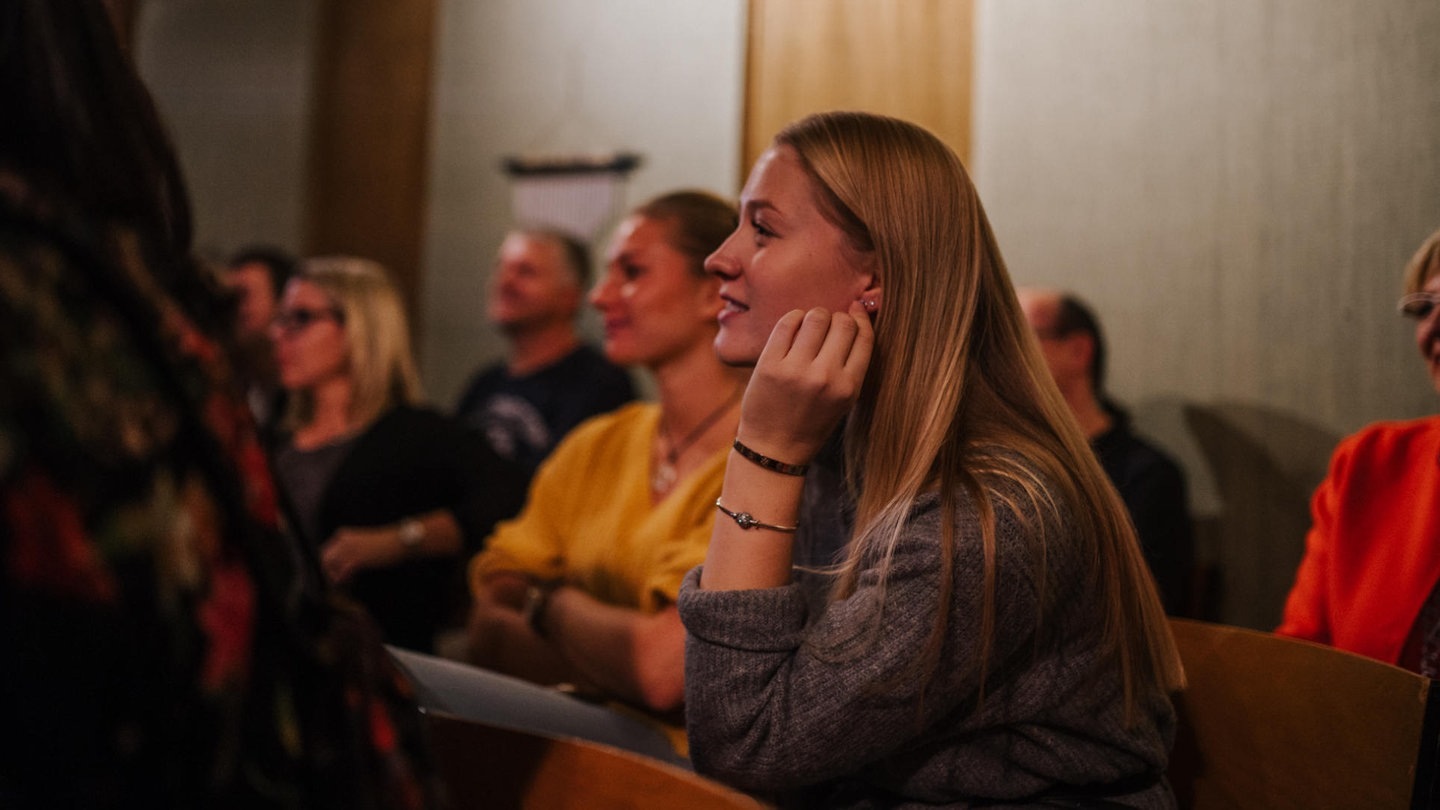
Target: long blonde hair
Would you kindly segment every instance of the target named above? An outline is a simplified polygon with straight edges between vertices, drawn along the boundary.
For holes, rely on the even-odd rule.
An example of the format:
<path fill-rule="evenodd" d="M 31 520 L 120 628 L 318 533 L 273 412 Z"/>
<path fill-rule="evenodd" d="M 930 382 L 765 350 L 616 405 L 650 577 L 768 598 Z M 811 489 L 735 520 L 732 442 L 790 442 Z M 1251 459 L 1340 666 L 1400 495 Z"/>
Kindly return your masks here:
<path fill-rule="evenodd" d="M 418 370 L 413 357 L 407 319 L 399 294 L 382 265 L 371 260 L 347 256 L 323 256 L 303 261 L 293 279 L 317 285 L 340 311 L 350 353 L 350 373 L 353 389 L 349 415 L 354 424 L 367 424 L 395 405 L 419 403 L 423 396 Z M 313 415 L 313 402 L 307 392 L 297 391 L 291 395 L 287 421 L 292 428 L 306 423 Z"/>
<path fill-rule="evenodd" d="M 923 128 L 885 116 L 844 112 L 814 115 L 792 124 L 775 137 L 776 143 L 793 148 L 810 177 L 821 210 L 857 250 L 872 254 L 884 294 L 871 366 L 847 430 L 847 469 L 864 471 L 852 484 L 857 500 L 853 541 L 839 571 L 837 595 L 853 590 L 860 568 L 879 561 L 882 583 L 913 502 L 925 492 L 938 491 L 942 513 L 941 608 L 921 662 L 934 672 L 945 637 L 953 579 L 954 517 L 962 493 L 973 499 L 980 516 L 985 566 L 980 641 L 975 661 L 983 698 L 995 630 L 996 577 L 995 498 L 1010 499 L 1004 492 L 1023 491 L 1025 504 L 1004 503 L 1022 514 L 1065 514 L 1104 607 L 1100 644 L 1121 670 L 1127 714 L 1131 717 L 1147 687 L 1182 688 L 1184 677 L 1169 627 L 1127 513 L 1056 388 L 1024 317 L 977 193 L 955 153 Z M 1047 572 L 1042 535 L 1033 579 L 1044 587 Z M 1050 611 L 1041 609 L 1039 635 L 1043 640 Z M 982 485 L 988 481 L 1014 484 L 1000 489 Z M 1035 528 L 1058 525 L 1056 520 L 1041 520 Z"/>

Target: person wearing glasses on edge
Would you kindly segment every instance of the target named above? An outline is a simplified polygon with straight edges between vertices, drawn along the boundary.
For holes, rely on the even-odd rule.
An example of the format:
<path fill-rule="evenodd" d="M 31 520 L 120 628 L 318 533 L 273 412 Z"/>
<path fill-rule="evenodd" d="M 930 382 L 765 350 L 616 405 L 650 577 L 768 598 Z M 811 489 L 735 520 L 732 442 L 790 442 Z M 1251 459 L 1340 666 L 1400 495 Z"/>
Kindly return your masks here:
<path fill-rule="evenodd" d="M 1432 678 L 1440 677 L 1440 417 L 1432 416 L 1409 421 L 1376 423 L 1341 441 L 1333 455 L 1329 472 L 1311 499 L 1312 523 L 1294 584 L 1287 598 L 1279 634 L 1315 641 L 1398 665 Z M 1440 236 L 1439 229 L 1424 242 L 1405 268 L 1400 314 L 1415 320 L 1415 340 L 1433 386 L 1440 390 Z"/>
<path fill-rule="evenodd" d="M 1172 808 L 1175 800 L 1164 778 L 1176 722 L 1169 696 L 1184 680 L 1169 627 L 1123 505 L 1067 409 L 1020 308 L 976 192 L 957 156 L 929 131 L 899 120 L 859 112 L 811 115 L 783 130 L 757 162 L 743 191 L 741 226 L 707 262 L 725 301 L 715 348 L 724 362 L 754 367 L 729 460 L 707 559 L 683 583 L 678 607 L 686 630 L 686 723 L 696 770 L 790 807 L 867 807 L 1043 805 Z M 830 511 L 853 509 L 853 527 L 830 588 L 816 599 L 791 568 L 806 469 L 841 423 L 850 486 L 830 495 Z"/>
<path fill-rule="evenodd" d="M 464 622 L 463 560 L 478 547 L 497 520 L 515 514 L 522 499 L 515 472 L 476 437 L 442 414 L 419 406 L 421 393 L 402 302 L 383 268 L 372 261 L 345 256 L 307 259 L 285 288 L 279 313 L 271 327 L 280 379 L 288 394 L 288 409 L 271 456 L 292 523 L 291 529 L 325 576 L 368 608 L 389 644 L 424 652 L 434 651 L 436 632 Z"/>

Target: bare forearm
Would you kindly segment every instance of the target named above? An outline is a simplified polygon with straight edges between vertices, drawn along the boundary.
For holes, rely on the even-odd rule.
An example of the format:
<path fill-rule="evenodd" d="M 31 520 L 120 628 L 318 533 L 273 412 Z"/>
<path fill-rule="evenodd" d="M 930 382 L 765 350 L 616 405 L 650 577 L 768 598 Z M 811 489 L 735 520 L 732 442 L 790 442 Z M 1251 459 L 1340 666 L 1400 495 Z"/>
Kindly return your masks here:
<path fill-rule="evenodd" d="M 857 299 L 845 314 L 817 309 L 789 312 L 778 321 L 758 361 L 743 402 L 737 447 L 731 450 L 721 500 L 729 514 L 717 516 L 700 583 L 702 589 L 729 590 L 771 588 L 789 583 L 793 550 L 793 533 L 802 491 L 804 469 L 858 397 L 874 342 L 869 317 Z"/>
<path fill-rule="evenodd" d="M 760 527 L 746 529 L 729 516 L 717 513 L 712 536 L 701 578 L 701 587 L 706 589 L 731 590 L 776 587 L 790 582 L 794 534 Z M 720 501 L 730 511 L 748 514 L 761 523 L 790 527 L 795 526 L 804 478 L 776 473 L 750 463 L 732 450 Z"/>
<path fill-rule="evenodd" d="M 573 587 L 564 587 L 553 592 L 542 620 L 547 636 L 558 652 L 584 679 L 607 693 L 629 702 L 662 712 L 677 708 L 683 703 L 684 631 L 674 606 L 649 615 L 634 610 L 606 604 Z"/>
<path fill-rule="evenodd" d="M 407 518 L 385 526 L 367 527 L 343 527 L 337 530 L 320 550 L 322 569 L 333 582 L 345 582 L 359 570 L 390 567 L 416 557 L 450 556 L 459 553 L 463 546 L 461 529 L 453 514 L 446 510 L 438 510 Z"/>
<path fill-rule="evenodd" d="M 559 653 L 553 644 L 535 634 L 519 610 L 493 603 L 482 606 L 478 605 L 472 617 L 470 632 L 470 659 L 475 665 L 544 685 L 575 682 L 580 677 Z"/>
<path fill-rule="evenodd" d="M 437 510 L 432 512 L 411 517 L 397 526 L 397 532 L 412 521 L 420 527 L 418 541 L 411 546 L 410 553 L 419 556 L 447 556 L 460 553 L 464 547 L 462 531 L 459 524 L 452 513 L 447 510 Z"/>

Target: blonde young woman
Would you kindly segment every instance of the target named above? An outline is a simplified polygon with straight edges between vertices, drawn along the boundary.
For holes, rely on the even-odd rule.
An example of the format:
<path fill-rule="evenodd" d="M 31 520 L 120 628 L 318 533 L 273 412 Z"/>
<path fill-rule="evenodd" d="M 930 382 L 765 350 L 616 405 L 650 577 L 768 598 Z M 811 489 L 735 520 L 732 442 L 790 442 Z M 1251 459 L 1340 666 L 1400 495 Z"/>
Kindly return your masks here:
<path fill-rule="evenodd" d="M 1175 723 L 1169 695 L 1183 681 L 1173 641 L 1125 512 L 1055 388 L 1018 304 L 975 191 L 956 156 L 927 131 L 900 121 L 861 113 L 813 115 L 782 131 L 754 168 L 742 195 L 741 226 L 706 264 L 722 282 L 717 352 L 728 363 L 753 366 L 705 565 L 688 576 L 678 603 L 687 632 L 687 723 L 696 770 L 789 804 L 835 807 L 1012 805 L 1170 807 L 1174 801 L 1163 778 Z M 801 506 L 805 468 L 842 420 L 851 493 L 830 493 L 827 512 L 855 511 L 832 588 L 816 603 L 792 577 L 793 536 Z"/>
<path fill-rule="evenodd" d="M 472 565 L 472 661 L 484 667 L 546 685 L 565 683 L 673 722 L 683 700 L 683 631 L 674 604 L 683 575 L 703 559 L 711 532 L 729 441 L 734 435 L 747 374 L 719 363 L 713 349 L 720 303 L 717 280 L 707 275 L 702 262 L 737 225 L 733 204 L 701 192 L 678 192 L 659 197 L 634 210 L 619 226 L 591 300 L 603 317 L 605 354 L 613 363 L 644 366 L 654 377 L 659 401 L 631 405 L 589 420 L 568 435 L 538 470 L 523 514 L 500 527 Z M 683 735 L 676 725 L 671 738 L 683 750 Z"/>
<path fill-rule="evenodd" d="M 497 520 L 515 514 L 521 499 L 513 471 L 477 439 L 444 416 L 420 406 L 421 392 L 400 297 L 381 265 L 356 257 L 326 257 L 307 260 L 286 287 L 272 331 L 280 380 L 289 395 L 288 428 L 272 450 L 274 468 L 292 518 L 292 531 L 319 563 L 321 575 L 359 600 L 377 621 L 387 642 L 405 648 L 431 652 L 437 632 L 463 620 L 463 554 L 474 551 Z"/>

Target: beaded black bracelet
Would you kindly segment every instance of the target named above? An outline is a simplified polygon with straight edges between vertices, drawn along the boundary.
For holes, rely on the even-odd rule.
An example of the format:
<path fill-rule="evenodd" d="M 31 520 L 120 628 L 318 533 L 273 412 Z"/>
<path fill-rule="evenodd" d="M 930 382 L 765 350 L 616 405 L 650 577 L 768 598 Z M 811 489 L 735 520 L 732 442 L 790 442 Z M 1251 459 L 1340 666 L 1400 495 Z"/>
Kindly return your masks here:
<path fill-rule="evenodd" d="M 733 443 L 733 448 L 745 459 L 767 470 L 785 475 L 796 476 L 804 476 L 808 469 L 809 464 L 792 465 L 765 456 L 744 445 L 737 437 Z"/>

